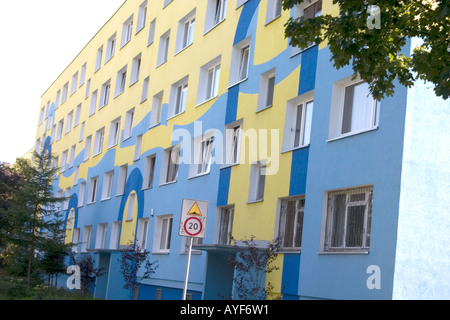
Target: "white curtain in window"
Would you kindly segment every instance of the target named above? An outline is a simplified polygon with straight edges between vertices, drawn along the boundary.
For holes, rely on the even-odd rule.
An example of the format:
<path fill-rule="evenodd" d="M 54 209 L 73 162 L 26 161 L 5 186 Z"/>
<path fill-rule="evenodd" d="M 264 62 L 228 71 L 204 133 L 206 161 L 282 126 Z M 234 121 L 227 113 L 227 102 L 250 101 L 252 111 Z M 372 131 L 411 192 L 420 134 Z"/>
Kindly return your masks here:
<path fill-rule="evenodd" d="M 364 82 L 354 86 L 353 101 L 352 115 L 351 126 L 351 131 L 357 131 L 369 128 L 372 126 L 372 122 L 373 108 L 374 102 L 372 97 L 369 92 L 369 88 L 368 83 Z"/>

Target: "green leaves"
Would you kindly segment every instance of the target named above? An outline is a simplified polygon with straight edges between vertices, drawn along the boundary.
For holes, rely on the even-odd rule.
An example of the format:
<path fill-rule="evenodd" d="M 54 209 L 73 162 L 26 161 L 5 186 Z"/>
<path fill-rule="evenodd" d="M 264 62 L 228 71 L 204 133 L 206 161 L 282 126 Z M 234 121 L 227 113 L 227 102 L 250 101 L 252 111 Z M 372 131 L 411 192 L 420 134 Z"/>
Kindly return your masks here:
<path fill-rule="evenodd" d="M 436 95 L 440 96 L 446 100 L 450 94 L 449 78 L 450 72 L 450 47 L 449 36 L 450 24 L 448 0 L 430 2 L 425 0 L 403 1 L 382 0 L 378 1 L 350 0 L 334 0 L 333 3 L 339 6 L 339 16 L 324 15 L 314 18 L 307 19 L 303 17 L 289 20 L 285 26 L 285 36 L 289 38 L 291 45 L 305 49 L 312 43 L 319 44 L 327 41 L 334 67 L 338 69 L 348 65 L 352 66 L 355 75 L 359 75 L 364 80 L 369 83 L 370 90 L 375 99 L 380 100 L 387 96 L 393 96 L 395 89 L 395 80 L 407 87 L 411 87 L 415 80 L 419 79 L 433 83 Z M 298 3 L 305 7 L 310 4 L 310 0 L 283 0 L 284 9 L 291 8 Z M 413 50 L 412 54 L 407 46 L 409 39 L 417 37 L 423 41 L 423 45 Z M 380 15 L 371 16 L 374 11 Z M 373 10 L 378 7 L 379 11 Z"/>

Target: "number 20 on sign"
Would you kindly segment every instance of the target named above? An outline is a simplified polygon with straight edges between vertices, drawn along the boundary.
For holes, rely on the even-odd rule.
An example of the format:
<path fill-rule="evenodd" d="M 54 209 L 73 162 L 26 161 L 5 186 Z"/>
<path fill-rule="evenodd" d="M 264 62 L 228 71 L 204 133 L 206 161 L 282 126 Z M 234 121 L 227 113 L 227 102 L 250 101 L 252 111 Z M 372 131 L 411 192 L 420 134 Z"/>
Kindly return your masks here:
<path fill-rule="evenodd" d="M 206 227 L 208 208 L 208 202 L 196 200 L 185 199 L 183 200 L 181 218 L 179 231 L 179 235 L 182 236 L 197 238 L 205 238 L 206 231 Z"/>

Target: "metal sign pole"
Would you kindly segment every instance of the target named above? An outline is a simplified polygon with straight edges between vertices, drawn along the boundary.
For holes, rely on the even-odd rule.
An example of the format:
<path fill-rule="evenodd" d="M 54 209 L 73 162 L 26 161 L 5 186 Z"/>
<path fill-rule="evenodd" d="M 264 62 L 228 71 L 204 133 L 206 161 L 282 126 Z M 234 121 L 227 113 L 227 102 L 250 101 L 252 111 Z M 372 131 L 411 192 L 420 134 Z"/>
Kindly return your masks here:
<path fill-rule="evenodd" d="M 184 287 L 183 294 L 183 300 L 186 300 L 187 292 L 188 280 L 189 276 L 190 262 L 191 258 L 193 241 L 193 237 L 189 237 L 190 241 L 189 248 L 187 264 L 186 270 Z"/>

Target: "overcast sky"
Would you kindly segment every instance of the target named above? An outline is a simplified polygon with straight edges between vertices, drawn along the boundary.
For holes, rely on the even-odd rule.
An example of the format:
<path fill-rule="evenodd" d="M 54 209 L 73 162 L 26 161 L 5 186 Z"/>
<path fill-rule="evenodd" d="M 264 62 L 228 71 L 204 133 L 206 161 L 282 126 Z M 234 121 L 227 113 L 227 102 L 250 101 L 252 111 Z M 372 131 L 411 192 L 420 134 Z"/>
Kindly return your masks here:
<path fill-rule="evenodd" d="M 0 161 L 13 163 L 17 157 L 21 157 L 31 148 L 35 146 L 36 132 L 42 95 L 91 39 L 118 9 L 125 0 L 22 0 L 20 1 L 0 1 L 0 39 L 1 43 L 0 58 L 0 97 Z"/>

